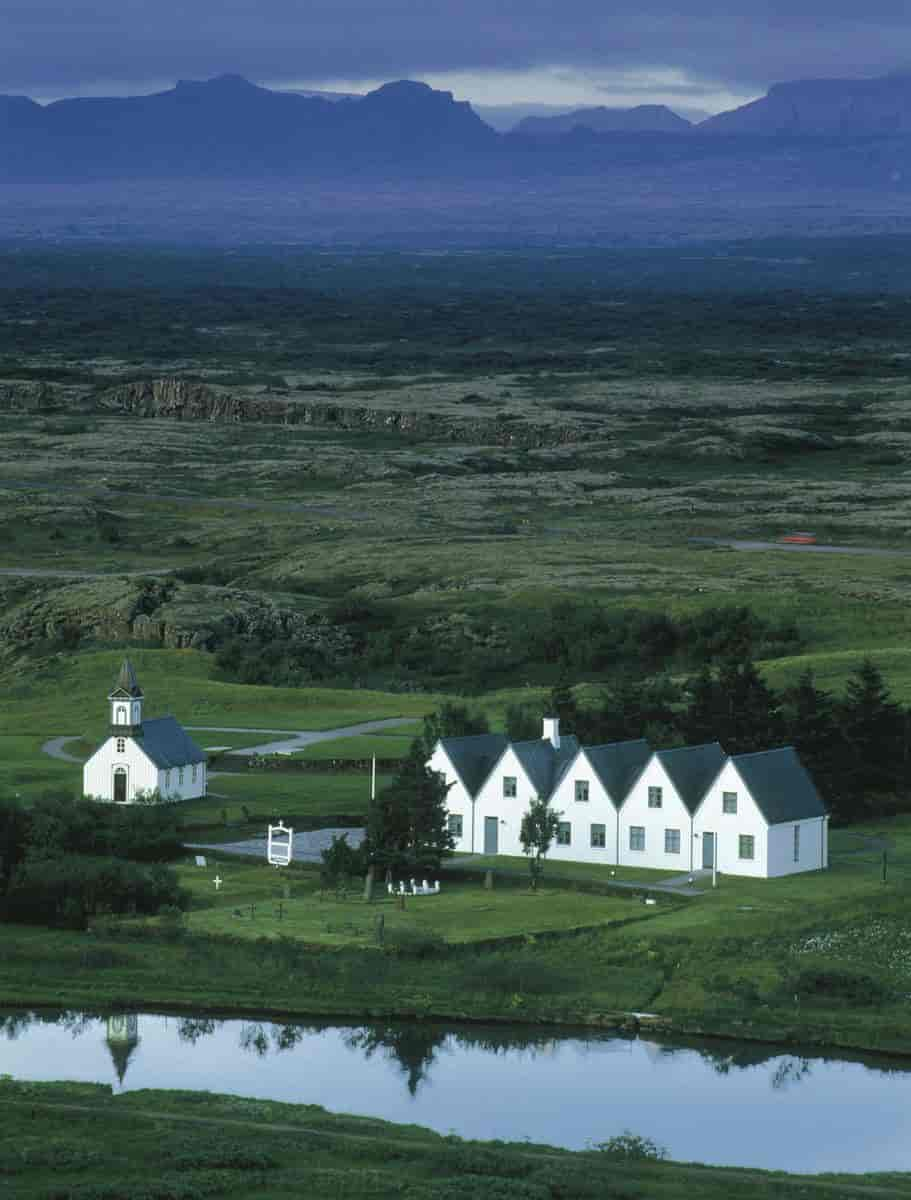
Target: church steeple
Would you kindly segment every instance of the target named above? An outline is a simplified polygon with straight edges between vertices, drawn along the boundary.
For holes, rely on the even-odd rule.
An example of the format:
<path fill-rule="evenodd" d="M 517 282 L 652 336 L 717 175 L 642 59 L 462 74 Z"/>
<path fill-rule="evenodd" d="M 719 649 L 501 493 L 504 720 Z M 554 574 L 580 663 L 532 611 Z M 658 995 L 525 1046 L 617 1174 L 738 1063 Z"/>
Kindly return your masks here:
<path fill-rule="evenodd" d="M 134 1014 L 116 1014 L 107 1018 L 106 1040 L 118 1081 L 122 1085 L 131 1058 L 140 1040 L 138 1032 L 138 1017 Z"/>
<path fill-rule="evenodd" d="M 129 660 L 124 659 L 113 690 L 109 695 L 111 727 L 114 734 L 121 737 L 135 736 L 141 733 L 143 692 L 139 684 L 133 667 Z"/>

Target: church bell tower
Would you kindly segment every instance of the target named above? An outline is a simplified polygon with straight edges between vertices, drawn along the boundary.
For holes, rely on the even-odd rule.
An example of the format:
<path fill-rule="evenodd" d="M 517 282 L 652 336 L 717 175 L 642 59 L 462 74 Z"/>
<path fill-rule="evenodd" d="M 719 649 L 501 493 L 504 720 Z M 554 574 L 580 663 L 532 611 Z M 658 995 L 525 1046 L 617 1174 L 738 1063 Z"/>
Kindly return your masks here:
<path fill-rule="evenodd" d="M 129 660 L 124 660 L 121 666 L 117 681 L 108 698 L 110 705 L 111 733 L 119 737 L 138 736 L 142 731 L 142 714 L 143 692 L 138 683 L 134 669 Z"/>

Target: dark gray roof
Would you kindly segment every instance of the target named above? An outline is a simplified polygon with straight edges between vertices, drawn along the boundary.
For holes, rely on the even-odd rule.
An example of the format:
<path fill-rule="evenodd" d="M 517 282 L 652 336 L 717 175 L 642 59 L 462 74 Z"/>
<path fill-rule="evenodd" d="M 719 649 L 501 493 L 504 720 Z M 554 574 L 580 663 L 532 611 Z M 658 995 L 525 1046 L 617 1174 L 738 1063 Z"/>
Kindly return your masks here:
<path fill-rule="evenodd" d="M 441 744 L 469 793 L 472 797 L 476 795 L 490 771 L 508 745 L 508 740 L 504 734 L 482 734 L 459 737 L 448 737 L 441 739 Z"/>
<path fill-rule="evenodd" d="M 111 695 L 123 693 L 131 697 L 142 697 L 143 693 L 139 684 L 133 667 L 129 660 L 125 659 L 121 665 L 118 677 Z"/>
<path fill-rule="evenodd" d="M 205 761 L 205 754 L 189 736 L 173 715 L 144 721 L 137 742 L 146 754 L 157 767 L 167 769 Z"/>
<path fill-rule="evenodd" d="M 617 806 L 621 805 L 632 785 L 651 756 L 652 750 L 645 738 L 582 748 L 589 760 L 593 769 L 610 797 Z"/>
<path fill-rule="evenodd" d="M 769 824 L 774 824 L 824 816 L 827 809 L 812 780 L 792 746 L 778 749 L 732 756 L 731 760 L 763 815 Z"/>
<path fill-rule="evenodd" d="M 691 814 L 697 809 L 705 794 L 727 758 L 726 754 L 718 742 L 703 745 L 678 748 L 656 752 L 655 756 L 662 764 L 685 805 Z"/>
<path fill-rule="evenodd" d="M 549 739 L 542 738 L 512 744 L 513 751 L 523 767 L 539 798 L 548 799 L 566 767 L 577 755 L 579 748 L 578 739 L 573 735 L 561 736 L 559 749 L 555 749 Z"/>

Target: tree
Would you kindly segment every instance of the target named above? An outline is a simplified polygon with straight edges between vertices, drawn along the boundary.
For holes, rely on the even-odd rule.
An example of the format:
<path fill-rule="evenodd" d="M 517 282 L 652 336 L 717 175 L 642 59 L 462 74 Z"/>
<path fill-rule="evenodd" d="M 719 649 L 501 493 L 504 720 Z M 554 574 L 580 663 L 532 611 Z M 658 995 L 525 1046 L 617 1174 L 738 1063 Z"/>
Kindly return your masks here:
<path fill-rule="evenodd" d="M 542 707 L 540 702 L 531 701 L 508 704 L 505 715 L 505 729 L 508 740 L 512 742 L 517 742 L 536 739 L 541 736 L 541 729 Z"/>
<path fill-rule="evenodd" d="M 528 856 L 532 890 L 536 890 L 538 879 L 543 869 L 543 862 L 557 833 L 562 812 L 557 812 L 551 809 L 546 799 L 533 798 L 528 809 L 522 818 L 519 836 L 524 855 Z"/>
<path fill-rule="evenodd" d="M 447 701 L 437 710 L 424 717 L 422 739 L 425 760 L 430 758 L 437 743 L 441 738 L 468 736 L 489 733 L 489 725 L 486 715 L 482 712 L 471 711 L 467 706 Z"/>
<path fill-rule="evenodd" d="M 842 767 L 843 788 L 838 807 L 840 815 L 852 819 L 894 802 L 895 793 L 904 785 L 905 739 L 906 724 L 901 707 L 892 700 L 878 668 L 868 659 L 862 663 L 848 683 L 844 700 L 837 707 L 838 724 L 847 750 Z"/>
<path fill-rule="evenodd" d="M 680 722 L 686 742 L 691 745 L 718 740 L 731 755 L 771 748 L 781 743 L 784 737 L 780 698 L 764 681 L 750 658 L 729 658 L 721 666 L 716 676 L 706 667 L 688 685 L 690 702 Z"/>
<path fill-rule="evenodd" d="M 348 842 L 346 834 L 339 836 L 333 836 L 330 847 L 321 852 L 321 883 L 327 887 L 347 889 L 352 878 L 361 875 L 364 869 L 364 856 L 360 848 L 355 849 Z"/>
<path fill-rule="evenodd" d="M 393 782 L 372 801 L 368 811 L 366 853 L 371 863 L 404 871 L 436 870 L 444 856 L 451 853 L 455 844 L 448 828 L 446 797 L 449 787 L 441 774 L 426 768 L 423 739 L 415 739 Z"/>
<path fill-rule="evenodd" d="M 833 803 L 841 796 L 846 744 L 837 719 L 835 701 L 830 694 L 816 687 L 812 671 L 808 668 L 793 686 L 785 691 L 783 698 L 783 715 L 787 740 L 794 746 L 824 798 Z"/>
<path fill-rule="evenodd" d="M 560 719 L 561 726 L 568 732 L 577 730 L 579 714 L 578 704 L 573 694 L 568 678 L 564 674 L 551 690 L 549 700 L 549 714 Z"/>

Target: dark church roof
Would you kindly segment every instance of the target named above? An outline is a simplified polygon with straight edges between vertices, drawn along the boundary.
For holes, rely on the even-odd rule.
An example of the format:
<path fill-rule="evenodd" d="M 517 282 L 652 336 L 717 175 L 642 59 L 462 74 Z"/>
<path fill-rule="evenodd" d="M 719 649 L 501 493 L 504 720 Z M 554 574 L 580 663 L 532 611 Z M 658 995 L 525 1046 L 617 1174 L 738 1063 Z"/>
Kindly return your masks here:
<path fill-rule="evenodd" d="M 123 694 L 138 698 L 142 697 L 143 693 L 136 676 L 135 671 L 130 661 L 125 659 L 121 665 L 118 677 L 113 690 L 111 696 Z"/>
<path fill-rule="evenodd" d="M 139 734 L 136 739 L 137 743 L 156 766 L 164 769 L 205 761 L 205 753 L 189 736 L 177 720 L 172 715 L 164 717 L 144 720 Z"/>
<path fill-rule="evenodd" d="M 825 816 L 827 810 L 812 780 L 792 746 L 778 749 L 733 756 L 731 760 L 769 825 Z"/>

